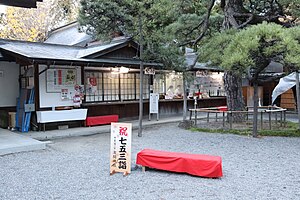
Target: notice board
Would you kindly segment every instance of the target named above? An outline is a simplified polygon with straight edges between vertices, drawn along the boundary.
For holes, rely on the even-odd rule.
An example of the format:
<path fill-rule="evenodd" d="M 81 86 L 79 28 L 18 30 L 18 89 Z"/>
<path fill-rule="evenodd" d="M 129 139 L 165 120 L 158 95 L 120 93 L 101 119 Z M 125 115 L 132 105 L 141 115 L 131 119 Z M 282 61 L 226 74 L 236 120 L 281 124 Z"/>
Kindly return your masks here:
<path fill-rule="evenodd" d="M 47 71 L 46 80 L 46 84 L 47 92 L 61 93 L 62 89 L 69 89 L 73 88 L 76 83 L 76 69 L 57 68 L 55 69 L 48 69 Z"/>
<path fill-rule="evenodd" d="M 131 146 L 132 128 L 132 124 L 130 123 L 111 123 L 111 140 L 110 161 L 110 173 L 111 175 L 117 172 L 120 172 L 124 174 L 122 175 L 128 175 L 131 171 Z"/>
<path fill-rule="evenodd" d="M 150 102 L 149 109 L 149 113 L 157 113 L 159 112 L 158 108 L 159 110 L 159 94 L 157 93 L 151 93 L 150 96 Z"/>

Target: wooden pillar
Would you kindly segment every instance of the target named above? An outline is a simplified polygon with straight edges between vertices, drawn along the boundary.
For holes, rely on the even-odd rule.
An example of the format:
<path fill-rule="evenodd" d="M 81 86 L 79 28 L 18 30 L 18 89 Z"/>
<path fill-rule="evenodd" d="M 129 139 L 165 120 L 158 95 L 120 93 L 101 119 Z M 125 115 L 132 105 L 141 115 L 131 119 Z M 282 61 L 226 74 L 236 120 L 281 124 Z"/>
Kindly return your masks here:
<path fill-rule="evenodd" d="M 284 127 L 286 127 L 286 111 L 284 111 Z"/>
<path fill-rule="evenodd" d="M 34 82 L 35 98 L 35 111 L 39 111 L 40 109 L 40 97 L 39 93 L 40 95 L 39 84 L 39 65 L 36 63 L 34 63 Z"/>
<path fill-rule="evenodd" d="M 207 113 L 207 122 L 209 122 L 209 110 Z"/>
<path fill-rule="evenodd" d="M 187 74 L 183 73 L 183 120 L 186 120 L 187 116 L 187 86 L 186 75 Z"/>
<path fill-rule="evenodd" d="M 81 81 L 80 83 L 83 87 L 85 91 L 86 88 L 85 87 L 85 75 L 84 70 L 85 70 L 84 66 L 80 66 Z M 83 102 L 86 102 L 86 93 L 84 92 Z M 77 70 L 76 71 L 77 73 Z"/>
<path fill-rule="evenodd" d="M 300 93 L 299 78 L 299 73 L 297 69 L 296 74 L 296 93 L 297 99 L 296 97 L 297 102 L 297 106 L 298 120 L 298 130 L 300 130 Z"/>
<path fill-rule="evenodd" d="M 282 121 L 283 115 L 283 111 L 280 111 L 280 127 L 282 127 Z"/>
<path fill-rule="evenodd" d="M 263 113 L 264 112 L 260 111 L 261 117 L 261 130 L 263 130 Z"/>
<path fill-rule="evenodd" d="M 85 86 L 84 85 L 85 79 L 85 72 L 84 74 L 85 67 L 83 66 L 81 66 L 81 85 Z"/>
<path fill-rule="evenodd" d="M 232 113 L 230 110 L 229 115 L 230 113 L 229 121 L 230 125 L 230 129 L 232 129 L 232 125 L 233 121 L 232 116 L 233 118 Z"/>
<path fill-rule="evenodd" d="M 223 122 L 223 129 L 225 126 L 225 114 L 224 110 L 222 115 L 223 119 L 222 117 Z"/>
<path fill-rule="evenodd" d="M 271 131 L 271 112 L 267 113 L 269 114 L 269 128 Z"/>
<path fill-rule="evenodd" d="M 195 127 L 197 124 L 197 112 L 195 108 Z"/>
<path fill-rule="evenodd" d="M 148 87 L 149 91 L 149 94 L 150 95 L 153 93 L 153 88 L 154 90 L 153 86 L 154 88 L 154 75 L 150 74 L 149 77 L 149 81 L 148 79 L 149 85 L 149 89 Z M 150 109 L 149 110 L 149 119 L 147 120 L 151 121 L 151 114 Z M 149 96 L 149 109 L 150 108 L 150 96 Z M 158 120 L 158 112 L 157 114 L 157 122 Z"/>
<path fill-rule="evenodd" d="M 140 48 L 139 47 L 140 53 L 140 70 L 140 90 L 139 107 L 139 115 L 138 132 L 138 137 L 142 137 L 142 129 L 143 111 L 143 84 L 144 72 L 143 55 L 143 44 L 144 40 L 142 32 L 142 20 L 140 15 L 139 20 L 139 26 L 140 40 L 139 42 Z"/>

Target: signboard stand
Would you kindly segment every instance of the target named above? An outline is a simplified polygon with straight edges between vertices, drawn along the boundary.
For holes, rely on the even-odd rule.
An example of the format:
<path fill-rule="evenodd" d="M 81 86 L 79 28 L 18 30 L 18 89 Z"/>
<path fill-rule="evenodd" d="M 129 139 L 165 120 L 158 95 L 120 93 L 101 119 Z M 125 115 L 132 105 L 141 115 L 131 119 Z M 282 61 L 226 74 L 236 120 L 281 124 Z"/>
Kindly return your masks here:
<path fill-rule="evenodd" d="M 149 121 L 151 121 L 151 114 L 156 114 L 157 116 L 157 122 L 159 119 L 159 94 L 157 93 L 151 93 L 150 95 L 149 110 Z"/>
<path fill-rule="evenodd" d="M 151 119 L 152 113 L 149 113 L 149 121 L 151 121 Z M 158 114 L 157 112 L 156 117 L 157 115 L 156 120 L 159 121 L 159 113 Z"/>
<path fill-rule="evenodd" d="M 111 139 L 110 160 L 110 175 L 112 175 L 118 172 L 121 172 L 125 176 L 131 173 L 131 142 L 132 128 L 132 124 L 130 123 L 111 123 Z"/>

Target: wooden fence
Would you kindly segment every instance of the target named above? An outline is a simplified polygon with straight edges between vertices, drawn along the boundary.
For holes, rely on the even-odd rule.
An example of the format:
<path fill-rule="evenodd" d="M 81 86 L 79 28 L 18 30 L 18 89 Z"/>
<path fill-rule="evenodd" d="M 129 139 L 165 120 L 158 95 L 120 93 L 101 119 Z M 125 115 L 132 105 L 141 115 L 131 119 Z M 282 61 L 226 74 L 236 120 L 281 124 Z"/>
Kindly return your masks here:
<path fill-rule="evenodd" d="M 247 116 L 246 117 L 247 122 L 249 119 L 249 115 L 253 115 L 253 107 L 247 107 L 245 111 L 240 111 L 222 110 L 218 107 L 213 107 L 209 108 L 199 108 L 189 109 L 190 115 L 190 119 L 191 121 L 194 113 L 194 118 L 195 126 L 197 125 L 198 115 L 198 113 L 207 113 L 206 119 L 208 123 L 211 119 L 211 114 L 215 114 L 214 118 L 217 123 L 218 119 L 218 114 L 222 114 L 222 119 L 223 127 L 225 127 L 226 116 L 227 116 L 229 123 L 230 129 L 232 129 L 233 119 L 232 115 L 234 114 L 232 113 L 243 113 Z M 280 107 L 274 106 L 261 106 L 259 107 L 258 108 L 258 113 L 260 113 L 261 130 L 262 128 L 263 130 L 263 114 L 267 114 L 268 116 L 269 127 L 270 131 L 272 129 L 272 125 L 271 120 L 272 122 L 272 116 L 276 117 L 275 118 L 275 123 L 280 123 L 280 127 L 285 127 L 286 125 L 286 110 L 288 109 L 284 109 Z"/>

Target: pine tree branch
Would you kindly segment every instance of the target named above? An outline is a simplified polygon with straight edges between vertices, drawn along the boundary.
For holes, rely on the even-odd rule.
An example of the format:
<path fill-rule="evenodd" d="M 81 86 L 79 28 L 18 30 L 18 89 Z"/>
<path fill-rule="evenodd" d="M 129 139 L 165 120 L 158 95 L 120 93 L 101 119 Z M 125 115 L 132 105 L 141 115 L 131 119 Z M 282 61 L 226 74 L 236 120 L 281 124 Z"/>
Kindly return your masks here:
<path fill-rule="evenodd" d="M 200 26 L 204 26 L 202 27 L 202 31 L 201 33 L 195 40 L 191 40 L 184 42 L 180 44 L 179 43 L 179 47 L 185 46 L 187 45 L 191 45 L 196 46 L 199 41 L 204 37 L 209 27 L 209 20 L 213 6 L 214 6 L 216 0 L 211 0 L 210 4 L 209 5 L 207 13 L 204 19 L 199 22 L 198 25 L 193 28 L 190 32 L 190 34 L 195 30 L 199 28 Z"/>
<path fill-rule="evenodd" d="M 211 0 L 210 4 L 208 8 L 207 14 L 204 21 L 204 26 L 202 32 L 193 42 L 193 46 L 196 46 L 199 41 L 204 37 L 209 27 L 209 20 L 211 13 L 213 7 L 215 3 L 215 0 Z"/>

